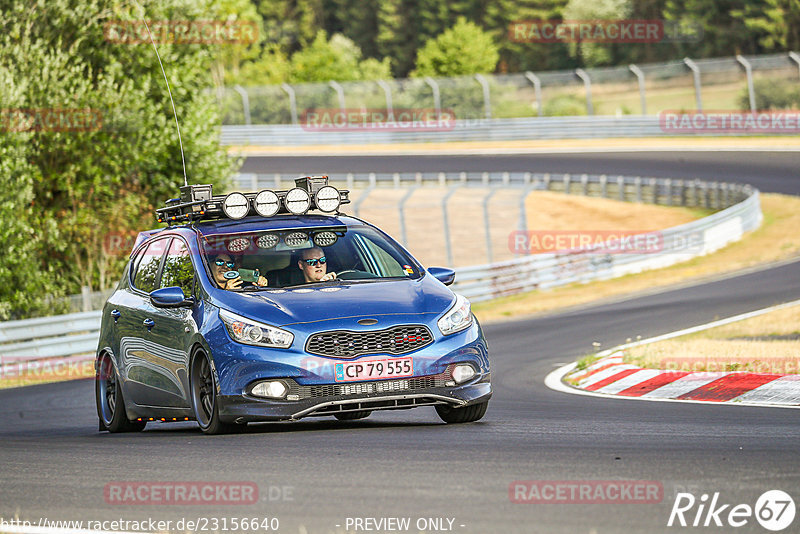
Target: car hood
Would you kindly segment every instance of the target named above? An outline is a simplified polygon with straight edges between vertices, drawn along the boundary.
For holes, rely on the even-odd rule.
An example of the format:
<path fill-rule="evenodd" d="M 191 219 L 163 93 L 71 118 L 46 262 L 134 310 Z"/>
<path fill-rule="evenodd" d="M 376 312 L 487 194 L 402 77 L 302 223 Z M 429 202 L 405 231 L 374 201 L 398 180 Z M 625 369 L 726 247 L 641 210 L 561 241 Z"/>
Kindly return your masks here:
<path fill-rule="evenodd" d="M 370 281 L 353 283 L 343 282 L 296 287 L 284 290 L 270 289 L 254 292 L 235 292 L 220 290 L 214 296 L 214 304 L 246 317 L 278 326 L 314 323 L 325 321 L 335 322 L 343 318 L 391 316 L 417 316 L 429 314 L 440 315 L 452 305 L 455 297 L 449 289 L 429 274 L 415 280 Z"/>

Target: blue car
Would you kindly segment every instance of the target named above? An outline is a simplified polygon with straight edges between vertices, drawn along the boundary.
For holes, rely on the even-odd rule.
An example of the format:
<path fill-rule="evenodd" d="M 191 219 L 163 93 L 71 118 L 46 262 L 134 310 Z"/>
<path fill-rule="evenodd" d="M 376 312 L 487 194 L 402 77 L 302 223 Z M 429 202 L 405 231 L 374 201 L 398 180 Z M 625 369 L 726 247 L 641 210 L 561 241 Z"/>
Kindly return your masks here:
<path fill-rule="evenodd" d="M 212 196 L 209 186 L 187 186 L 157 214 L 168 227 L 141 233 L 118 285 L 104 306 L 96 362 L 96 399 L 100 430 L 115 432 L 142 430 L 149 421 L 196 421 L 204 433 L 233 432 L 251 422 L 294 420 L 312 416 L 331 416 L 344 421 L 368 417 L 372 411 L 434 406 L 440 418 L 447 423 L 477 422 L 485 413 L 492 393 L 487 343 L 467 299 L 449 290 L 456 273 L 446 268 L 424 268 L 405 249 L 374 225 L 339 212 L 348 195 L 317 178 L 300 180 L 293 190 Z"/>

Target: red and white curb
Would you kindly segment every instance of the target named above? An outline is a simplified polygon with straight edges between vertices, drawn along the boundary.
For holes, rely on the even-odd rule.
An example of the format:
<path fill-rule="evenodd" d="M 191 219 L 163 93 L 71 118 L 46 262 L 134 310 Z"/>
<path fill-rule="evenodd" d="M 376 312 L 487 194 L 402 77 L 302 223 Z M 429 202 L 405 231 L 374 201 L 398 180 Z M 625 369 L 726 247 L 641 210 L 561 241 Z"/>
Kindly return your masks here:
<path fill-rule="evenodd" d="M 613 398 L 659 401 L 697 402 L 753 406 L 800 408 L 800 375 L 740 372 L 696 372 L 650 369 L 623 363 L 624 349 L 631 347 L 671 338 L 719 326 L 799 304 L 800 300 L 791 302 L 657 337 L 628 344 L 600 353 L 601 358 L 585 369 L 577 370 L 577 363 L 566 365 L 550 373 L 545 380 L 545 384 L 552 389 L 569 393 Z"/>

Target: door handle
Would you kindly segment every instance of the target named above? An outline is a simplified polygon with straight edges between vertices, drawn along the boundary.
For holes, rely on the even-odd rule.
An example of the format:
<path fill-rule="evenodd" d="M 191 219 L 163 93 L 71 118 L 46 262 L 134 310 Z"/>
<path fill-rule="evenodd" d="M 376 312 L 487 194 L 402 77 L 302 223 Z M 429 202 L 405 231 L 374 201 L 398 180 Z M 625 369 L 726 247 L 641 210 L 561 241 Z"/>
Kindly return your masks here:
<path fill-rule="evenodd" d="M 114 319 L 115 324 L 116 324 L 121 315 L 121 313 L 119 310 L 115 309 L 110 312 L 111 317 Z"/>
<path fill-rule="evenodd" d="M 143 326 L 147 327 L 148 331 L 150 331 L 153 327 L 155 324 L 155 323 L 152 319 L 148 318 L 143 321 Z"/>

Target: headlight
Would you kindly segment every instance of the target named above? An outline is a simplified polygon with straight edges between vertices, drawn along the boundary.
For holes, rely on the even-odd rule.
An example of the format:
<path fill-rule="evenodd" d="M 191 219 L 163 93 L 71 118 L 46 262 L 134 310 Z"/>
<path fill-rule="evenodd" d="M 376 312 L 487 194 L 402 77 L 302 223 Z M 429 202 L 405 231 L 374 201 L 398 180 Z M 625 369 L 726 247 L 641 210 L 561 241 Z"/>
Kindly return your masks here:
<path fill-rule="evenodd" d="M 472 325 L 473 321 L 470 304 L 468 300 L 461 295 L 456 295 L 456 299 L 455 303 L 450 309 L 437 323 L 440 330 L 445 336 L 465 329 Z"/>
<path fill-rule="evenodd" d="M 219 314 L 220 318 L 223 322 L 232 338 L 236 341 L 245 344 L 278 348 L 286 348 L 290 347 L 293 341 L 293 334 L 282 329 L 239 316 L 224 309 L 220 309 Z"/>

